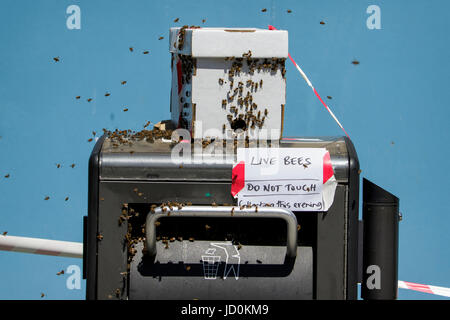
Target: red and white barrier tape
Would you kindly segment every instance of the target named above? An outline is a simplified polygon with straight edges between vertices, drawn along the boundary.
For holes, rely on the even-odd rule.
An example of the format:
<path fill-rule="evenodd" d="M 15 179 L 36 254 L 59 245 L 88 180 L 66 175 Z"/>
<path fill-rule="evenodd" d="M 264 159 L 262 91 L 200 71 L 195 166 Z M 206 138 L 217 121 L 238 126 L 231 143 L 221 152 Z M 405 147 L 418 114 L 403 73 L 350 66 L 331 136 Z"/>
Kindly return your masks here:
<path fill-rule="evenodd" d="M 426 293 L 443 296 L 448 297 L 450 297 L 450 288 L 435 286 L 420 284 L 403 281 L 398 281 L 398 288 L 407 289 Z"/>
<path fill-rule="evenodd" d="M 328 106 L 322 99 L 315 88 L 313 86 L 311 82 L 303 71 L 300 67 L 294 60 L 288 52 L 288 56 L 291 61 L 304 79 L 310 88 L 312 89 L 314 93 L 333 118 L 349 139 L 351 139 L 342 125 L 334 114 Z M 268 26 L 269 30 L 277 30 L 274 26 L 270 25 Z"/>

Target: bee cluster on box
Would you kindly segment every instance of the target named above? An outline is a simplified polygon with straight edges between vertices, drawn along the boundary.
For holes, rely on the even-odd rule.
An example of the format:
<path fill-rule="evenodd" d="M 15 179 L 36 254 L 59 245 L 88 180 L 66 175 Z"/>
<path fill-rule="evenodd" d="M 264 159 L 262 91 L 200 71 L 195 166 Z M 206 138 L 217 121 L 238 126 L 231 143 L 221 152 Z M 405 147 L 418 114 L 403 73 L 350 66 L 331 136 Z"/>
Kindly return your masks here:
<path fill-rule="evenodd" d="M 192 138 L 197 140 L 210 139 L 235 139 L 239 136 L 248 140 L 278 140 L 282 137 L 286 87 L 286 77 L 285 60 L 288 55 L 288 31 L 276 30 L 224 28 L 201 28 L 184 26 L 183 28 L 170 28 L 170 51 L 172 55 L 171 65 L 172 69 L 171 114 L 172 121 L 175 127 L 190 130 Z"/>

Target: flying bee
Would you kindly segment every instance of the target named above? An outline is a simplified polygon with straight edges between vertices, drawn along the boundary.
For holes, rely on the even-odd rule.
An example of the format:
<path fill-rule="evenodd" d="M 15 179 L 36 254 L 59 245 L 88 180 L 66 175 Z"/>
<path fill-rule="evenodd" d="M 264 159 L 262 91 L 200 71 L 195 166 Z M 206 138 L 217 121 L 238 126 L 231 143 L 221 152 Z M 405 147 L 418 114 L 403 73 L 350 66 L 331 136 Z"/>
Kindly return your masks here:
<path fill-rule="evenodd" d="M 352 64 L 357 65 L 361 62 L 358 62 L 360 61 L 354 60 L 353 59 Z"/>
<path fill-rule="evenodd" d="M 175 241 L 175 237 L 171 237 L 169 240 L 170 242 L 174 242 Z"/>
<path fill-rule="evenodd" d="M 260 119 L 261 113 L 261 111 L 258 111 L 257 118 L 258 119 Z"/>
<path fill-rule="evenodd" d="M 91 142 L 94 140 L 91 138 L 86 141 Z"/>
<path fill-rule="evenodd" d="M 121 81 L 121 84 L 124 85 L 128 82 L 126 81 Z"/>
<path fill-rule="evenodd" d="M 207 231 L 211 229 L 211 225 L 210 227 L 207 223 L 205 226 L 205 228 Z"/>
<path fill-rule="evenodd" d="M 109 95 L 111 94 L 107 92 L 106 94 L 105 92 L 105 97 L 111 96 Z"/>
<path fill-rule="evenodd" d="M 81 96 L 77 96 L 74 98 L 79 99 L 81 98 Z"/>
<path fill-rule="evenodd" d="M 189 271 L 191 268 L 191 266 L 186 266 L 186 270 Z"/>
<path fill-rule="evenodd" d="M 226 129 L 226 124 L 223 124 L 223 128 L 222 126 L 224 132 Z"/>
<path fill-rule="evenodd" d="M 51 197 L 47 196 L 43 199 L 45 200 L 49 200 L 50 198 Z"/>
<path fill-rule="evenodd" d="M 242 246 L 239 242 L 237 248 L 239 251 L 242 247 Z"/>
<path fill-rule="evenodd" d="M 202 23 L 205 23 L 206 21 L 206 19 L 202 19 Z"/>
<path fill-rule="evenodd" d="M 6 231 L 1 234 L 4 236 L 6 236 L 8 232 Z"/>
<path fill-rule="evenodd" d="M 75 164 L 71 164 L 71 166 L 69 167 L 74 168 L 75 166 Z"/>
<path fill-rule="evenodd" d="M 62 270 L 56 273 L 56 275 L 59 275 L 57 276 L 64 274 L 64 270 Z"/>
<path fill-rule="evenodd" d="M 175 18 L 173 22 L 176 23 L 179 21 L 179 18 L 176 18 L 176 20 Z"/>
<path fill-rule="evenodd" d="M 320 21 L 321 26 L 322 25 L 325 25 L 325 22 L 324 21 Z"/>
<path fill-rule="evenodd" d="M 163 38 L 165 37 L 161 36 L 157 39 L 160 40 L 165 39 Z"/>
<path fill-rule="evenodd" d="M 88 98 L 87 101 L 87 102 L 91 102 L 92 100 L 92 98 Z"/>
<path fill-rule="evenodd" d="M 55 57 L 52 59 L 56 62 L 59 62 L 60 61 L 59 57 Z"/>
<path fill-rule="evenodd" d="M 268 115 L 268 111 L 267 107 L 264 111 L 264 116 L 267 116 Z"/>
<path fill-rule="evenodd" d="M 44 293 L 41 293 L 41 298 L 42 298 L 46 295 Z"/>
<path fill-rule="evenodd" d="M 129 47 L 129 51 L 132 52 L 133 52 L 134 48 L 133 50 L 133 47 Z"/>
<path fill-rule="evenodd" d="M 148 51 L 144 51 L 143 54 L 148 54 L 150 52 Z"/>
<path fill-rule="evenodd" d="M 189 237 L 189 239 L 187 239 L 191 242 L 194 242 L 194 238 L 193 237 Z"/>
<path fill-rule="evenodd" d="M 99 234 L 97 235 L 97 239 L 101 241 L 102 239 L 103 241 L 103 235 Z"/>
<path fill-rule="evenodd" d="M 161 223 L 158 221 L 157 221 L 153 224 L 156 226 L 160 226 Z"/>
<path fill-rule="evenodd" d="M 288 8 L 287 13 L 292 13 L 292 10 L 289 9 Z"/>
<path fill-rule="evenodd" d="M 304 164 L 303 165 L 304 168 L 308 168 L 308 165 Z"/>
<path fill-rule="evenodd" d="M 124 108 L 123 111 L 126 112 L 128 111 L 128 108 Z"/>
<path fill-rule="evenodd" d="M 299 231 L 301 228 L 300 224 L 297 225 L 297 230 Z"/>
<path fill-rule="evenodd" d="M 67 197 L 66 196 L 65 201 L 68 201 L 69 199 L 69 197 Z"/>
<path fill-rule="evenodd" d="M 234 209 L 236 208 L 232 207 L 231 212 L 231 216 L 235 215 L 234 214 Z"/>
<path fill-rule="evenodd" d="M 260 11 L 265 12 L 268 10 L 265 8 L 264 8 Z"/>

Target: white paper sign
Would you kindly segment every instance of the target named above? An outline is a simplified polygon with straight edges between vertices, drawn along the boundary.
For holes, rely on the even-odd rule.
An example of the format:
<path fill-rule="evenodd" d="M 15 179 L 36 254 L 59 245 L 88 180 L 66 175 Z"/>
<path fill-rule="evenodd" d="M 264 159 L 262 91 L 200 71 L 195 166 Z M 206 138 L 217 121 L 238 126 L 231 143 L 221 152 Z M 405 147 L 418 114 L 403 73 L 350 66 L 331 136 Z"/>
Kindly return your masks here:
<path fill-rule="evenodd" d="M 236 195 L 239 205 L 253 205 L 262 206 L 269 205 L 273 207 L 285 208 L 294 211 L 321 211 L 325 210 L 322 196 L 324 155 L 327 151 L 323 148 L 239 148 L 237 152 L 237 164 L 244 162 L 244 183 L 240 179 L 242 188 Z"/>

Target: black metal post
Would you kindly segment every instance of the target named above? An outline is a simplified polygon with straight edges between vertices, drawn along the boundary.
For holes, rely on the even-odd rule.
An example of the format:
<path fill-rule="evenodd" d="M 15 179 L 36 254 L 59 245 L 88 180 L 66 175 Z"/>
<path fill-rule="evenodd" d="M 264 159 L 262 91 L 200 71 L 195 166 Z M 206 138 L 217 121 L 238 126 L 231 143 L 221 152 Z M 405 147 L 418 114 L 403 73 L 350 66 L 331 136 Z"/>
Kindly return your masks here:
<path fill-rule="evenodd" d="M 398 240 L 399 206 L 399 199 L 390 193 L 366 179 L 363 179 L 363 272 L 361 287 L 362 298 L 369 300 L 377 300 L 396 299 L 398 290 Z"/>

